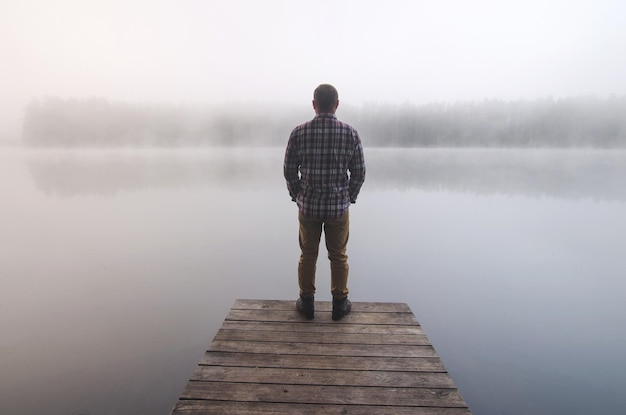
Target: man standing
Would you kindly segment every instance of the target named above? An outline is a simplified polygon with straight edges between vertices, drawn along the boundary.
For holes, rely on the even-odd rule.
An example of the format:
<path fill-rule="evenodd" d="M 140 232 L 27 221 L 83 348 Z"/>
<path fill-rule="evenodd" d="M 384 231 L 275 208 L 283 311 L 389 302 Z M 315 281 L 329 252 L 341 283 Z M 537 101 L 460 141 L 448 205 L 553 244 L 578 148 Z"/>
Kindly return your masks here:
<path fill-rule="evenodd" d="M 291 133 L 286 150 L 284 164 L 284 174 L 290 196 L 297 203 L 299 210 L 299 241 L 301 252 L 298 268 L 298 277 L 300 296 L 296 303 L 297 308 L 308 319 L 314 319 L 315 273 L 321 235 L 323 229 L 331 267 L 331 291 L 333 298 L 332 320 L 339 320 L 351 311 L 351 304 L 347 297 L 348 265 L 346 251 L 349 233 L 349 205 L 355 202 L 365 178 L 365 166 L 362 145 L 357 131 L 349 125 L 338 120 L 335 113 L 339 103 L 337 90 L 330 84 L 321 84 L 314 91 L 313 107 L 316 114 L 312 120 L 296 127 Z"/>

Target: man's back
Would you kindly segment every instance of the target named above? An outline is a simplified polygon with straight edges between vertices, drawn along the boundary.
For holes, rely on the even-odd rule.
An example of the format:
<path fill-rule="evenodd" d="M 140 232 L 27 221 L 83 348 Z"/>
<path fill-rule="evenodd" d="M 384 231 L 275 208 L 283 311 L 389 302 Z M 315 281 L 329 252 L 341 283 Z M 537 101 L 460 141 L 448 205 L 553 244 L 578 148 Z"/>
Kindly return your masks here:
<path fill-rule="evenodd" d="M 286 152 L 284 169 L 290 195 L 296 200 L 301 211 L 305 216 L 319 218 L 333 218 L 342 215 L 349 207 L 350 203 L 355 201 L 365 177 L 365 169 L 362 146 L 358 133 L 353 127 L 340 121 L 331 113 L 318 113 L 314 119 L 298 126 L 291 133 Z"/>

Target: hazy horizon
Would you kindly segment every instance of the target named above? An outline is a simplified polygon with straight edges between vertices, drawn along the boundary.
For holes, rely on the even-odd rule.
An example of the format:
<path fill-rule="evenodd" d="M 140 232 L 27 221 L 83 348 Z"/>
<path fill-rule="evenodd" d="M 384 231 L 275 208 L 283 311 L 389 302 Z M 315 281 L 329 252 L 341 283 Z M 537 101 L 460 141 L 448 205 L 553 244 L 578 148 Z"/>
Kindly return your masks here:
<path fill-rule="evenodd" d="M 52 2 L 37 0 L 14 1 L 0 0 L 0 52 L 3 59 L 3 75 L 0 79 L 0 140 L 18 138 L 23 110 L 30 100 L 47 96 L 72 97 L 96 97 L 127 102 L 186 104 L 232 102 L 261 102 L 267 104 L 308 105 L 314 86 L 325 81 L 337 85 L 342 103 L 358 106 L 369 102 L 423 104 L 433 102 L 458 102 L 489 99 L 513 100 L 590 95 L 604 96 L 626 94 L 626 59 L 622 52 L 626 44 L 626 30 L 620 21 L 626 10 L 626 4 L 608 0 L 503 2 L 483 0 L 469 3 L 458 0 L 433 2 L 388 1 L 383 9 L 379 3 L 357 1 L 304 3 L 272 0 L 263 2 L 245 1 L 95 1 L 63 0 Z"/>

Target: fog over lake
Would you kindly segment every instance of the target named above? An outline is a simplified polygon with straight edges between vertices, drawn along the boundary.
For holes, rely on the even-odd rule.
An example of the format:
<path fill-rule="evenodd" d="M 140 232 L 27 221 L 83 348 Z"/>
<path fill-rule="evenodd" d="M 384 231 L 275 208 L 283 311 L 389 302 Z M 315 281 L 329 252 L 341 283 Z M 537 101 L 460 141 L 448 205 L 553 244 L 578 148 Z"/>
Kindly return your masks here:
<path fill-rule="evenodd" d="M 349 297 L 354 301 L 406 302 L 415 314 L 474 414 L 626 414 L 626 251 L 626 3 L 613 0 L 527 0 L 523 2 L 447 0 L 329 1 L 233 0 L 0 0 L 0 415 L 85 415 L 168 414 L 234 301 L 239 298 L 295 300 L 297 295 L 298 227 L 297 208 L 288 195 L 282 171 L 285 144 L 293 126 L 313 118 L 312 93 L 318 84 L 332 83 L 339 92 L 338 118 L 358 129 L 365 150 L 367 176 L 357 204 L 351 208 Z M 318 264 L 317 299 L 330 300 L 330 269 L 323 252 Z"/>
<path fill-rule="evenodd" d="M 60 150 L 0 149 L 0 401 L 1 414 L 167 414 L 236 298 L 295 299 L 297 295 L 297 210 L 287 193 L 282 173 L 283 147 L 265 148 Z M 353 301 L 408 302 L 474 414 L 613 414 L 626 412 L 622 391 L 626 381 L 625 271 L 626 267 L 626 150 L 378 149 L 365 147 L 368 175 L 357 204 L 351 208 L 350 296 Z M 321 254 L 318 267 L 318 299 L 329 300 L 329 265 Z"/>

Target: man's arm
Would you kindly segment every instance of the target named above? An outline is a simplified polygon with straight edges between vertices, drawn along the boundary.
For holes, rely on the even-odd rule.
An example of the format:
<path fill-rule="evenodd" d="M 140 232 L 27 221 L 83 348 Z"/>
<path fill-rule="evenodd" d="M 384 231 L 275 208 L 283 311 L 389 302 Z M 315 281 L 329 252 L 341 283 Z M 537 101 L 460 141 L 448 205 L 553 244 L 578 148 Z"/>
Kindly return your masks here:
<path fill-rule="evenodd" d="M 356 137 L 357 141 L 355 147 L 355 151 L 348 167 L 350 173 L 349 190 L 351 203 L 355 203 L 358 195 L 365 179 L 365 174 L 366 170 L 362 145 L 357 133 Z"/>
<path fill-rule="evenodd" d="M 299 156 L 294 144 L 293 132 L 288 142 L 285 154 L 283 170 L 287 185 L 288 190 L 292 200 L 295 201 L 300 189 L 300 180 L 299 171 L 300 163 Z"/>

